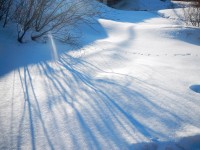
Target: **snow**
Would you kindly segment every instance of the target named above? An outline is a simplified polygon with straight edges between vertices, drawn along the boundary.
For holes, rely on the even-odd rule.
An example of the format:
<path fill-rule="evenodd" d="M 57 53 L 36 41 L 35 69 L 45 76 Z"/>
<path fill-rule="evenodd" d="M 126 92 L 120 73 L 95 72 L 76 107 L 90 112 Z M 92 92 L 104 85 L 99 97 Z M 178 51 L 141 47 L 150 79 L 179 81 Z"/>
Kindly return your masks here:
<path fill-rule="evenodd" d="M 173 7 L 175 5 L 169 1 L 171 0 L 133 0 L 135 1 L 131 0 L 124 0 L 122 1 L 121 1 L 113 7 L 116 8 L 126 10 L 146 10 L 144 11 L 148 10 L 148 11 L 164 9 Z"/>
<path fill-rule="evenodd" d="M 0 31 L 0 149 L 137 149 L 195 149 L 200 149 L 200 97 L 199 93 L 200 77 L 200 28 L 186 27 L 181 20 L 171 19 L 176 17 L 171 9 L 165 9 L 157 11 L 126 11 L 113 9 L 105 7 L 108 11 L 104 17 L 98 19 L 98 23 L 94 26 L 98 31 L 82 26 L 83 37 L 80 46 L 70 46 L 51 39 L 47 44 L 31 42 L 23 44 L 18 44 L 15 39 L 15 34 L 12 27 Z M 161 13 L 170 15 L 163 18 Z"/>

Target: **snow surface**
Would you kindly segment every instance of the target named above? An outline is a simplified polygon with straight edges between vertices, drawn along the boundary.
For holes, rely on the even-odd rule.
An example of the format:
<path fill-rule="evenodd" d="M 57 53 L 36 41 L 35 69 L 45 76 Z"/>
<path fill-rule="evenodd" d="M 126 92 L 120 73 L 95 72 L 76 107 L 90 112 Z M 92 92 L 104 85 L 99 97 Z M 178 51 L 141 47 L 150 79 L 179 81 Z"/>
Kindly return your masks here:
<path fill-rule="evenodd" d="M 191 149 L 196 150 L 200 149 L 200 95 L 199 91 L 200 81 L 200 28 L 186 27 L 180 20 L 172 19 L 174 14 L 170 13 L 171 17 L 161 18 L 161 12 L 135 11 L 126 11 L 111 9 L 105 7 L 108 11 L 104 17 L 98 19 L 99 23 L 95 25 L 96 31 L 84 26 L 82 41 L 79 46 L 69 46 L 52 40 L 46 44 L 31 42 L 19 45 L 15 40 L 15 32 L 10 28 L 0 30 L 0 149 L 134 149 L 138 150 L 145 149 Z M 162 10 L 162 14 L 167 14 L 166 10 Z M 55 51 L 57 51 L 56 57 L 55 61 Z"/>
<path fill-rule="evenodd" d="M 121 0 L 120 2 L 113 6 L 114 8 L 126 10 L 152 10 L 150 11 L 154 10 L 158 10 L 163 9 L 170 8 L 176 5 L 173 4 L 175 3 L 173 3 L 169 0 Z"/>

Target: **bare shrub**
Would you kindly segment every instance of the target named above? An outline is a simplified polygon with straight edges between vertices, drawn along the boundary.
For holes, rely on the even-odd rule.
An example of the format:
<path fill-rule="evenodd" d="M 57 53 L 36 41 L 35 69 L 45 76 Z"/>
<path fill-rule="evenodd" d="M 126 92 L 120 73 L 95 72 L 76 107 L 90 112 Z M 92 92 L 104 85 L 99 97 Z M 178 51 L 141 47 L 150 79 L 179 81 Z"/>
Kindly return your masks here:
<path fill-rule="evenodd" d="M 185 20 L 187 25 L 191 25 L 195 26 L 200 27 L 200 0 L 194 0 L 192 1 L 188 1 L 190 4 L 190 6 L 186 8 L 184 8 L 184 12 Z"/>
<path fill-rule="evenodd" d="M 73 27 L 77 24 L 82 22 L 89 24 L 93 16 L 94 17 L 98 12 L 99 11 L 94 11 L 95 9 L 91 7 L 91 2 L 88 0 L 82 1 L 84 0 L 77 0 L 69 2 L 65 1 L 67 0 L 63 0 L 61 1 L 55 5 L 55 1 L 52 5 L 48 6 L 44 6 L 44 9 L 41 9 L 42 12 L 38 13 L 38 15 L 34 24 L 34 26 L 36 33 L 32 33 L 32 39 L 34 40 L 41 37 L 45 35 L 49 32 L 51 31 L 52 34 L 57 34 L 57 37 L 62 34 L 66 32 L 68 35 L 68 31 L 66 31 L 66 28 L 70 28 L 72 25 Z M 45 12 L 42 10 L 49 9 L 50 7 L 51 11 Z"/>
<path fill-rule="evenodd" d="M 3 27 L 5 27 L 7 23 L 10 18 L 9 19 L 10 14 L 10 10 L 12 6 L 13 2 L 13 0 L 0 0 L 0 21 L 4 19 Z"/>
<path fill-rule="evenodd" d="M 0 19 L 1 21 L 5 13 L 6 7 L 6 2 L 8 1 L 4 0 L 0 0 Z"/>
<path fill-rule="evenodd" d="M 15 7 L 15 11 L 13 17 L 13 19 L 18 25 L 17 29 L 18 33 L 18 40 L 21 44 L 23 41 L 23 39 L 27 32 L 30 31 L 32 40 L 35 40 L 42 37 L 47 35 L 50 31 L 53 35 L 57 34 L 57 38 L 63 39 L 63 37 L 59 37 L 66 31 L 66 29 L 71 27 L 69 26 L 75 26 L 79 23 L 85 23 L 90 24 L 93 17 L 99 13 L 95 7 L 93 4 L 92 0 L 19 0 Z"/>

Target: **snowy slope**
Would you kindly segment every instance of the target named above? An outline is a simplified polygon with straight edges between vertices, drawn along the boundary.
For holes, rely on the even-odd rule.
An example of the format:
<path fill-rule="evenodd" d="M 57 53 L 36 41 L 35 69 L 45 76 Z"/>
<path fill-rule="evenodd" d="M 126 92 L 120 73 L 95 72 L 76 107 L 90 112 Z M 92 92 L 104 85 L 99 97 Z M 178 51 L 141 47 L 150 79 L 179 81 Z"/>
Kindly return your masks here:
<path fill-rule="evenodd" d="M 62 44 L 58 42 L 55 43 L 58 56 L 58 60 L 52 59 L 52 42 L 46 44 L 30 42 L 22 45 L 14 41 L 14 33 L 9 29 L 0 31 L 0 149 L 139 149 L 200 149 L 200 95 L 198 91 L 200 83 L 200 29 L 186 27 L 175 20 L 160 17 L 157 12 L 128 11 L 109 9 L 105 17 L 98 20 L 97 31 L 84 27 L 82 42 L 79 48 Z"/>
<path fill-rule="evenodd" d="M 150 11 L 154 10 L 158 10 L 163 9 L 170 8 L 174 5 L 168 0 L 121 0 L 118 4 L 114 5 L 114 8 L 126 10 L 152 10 Z"/>

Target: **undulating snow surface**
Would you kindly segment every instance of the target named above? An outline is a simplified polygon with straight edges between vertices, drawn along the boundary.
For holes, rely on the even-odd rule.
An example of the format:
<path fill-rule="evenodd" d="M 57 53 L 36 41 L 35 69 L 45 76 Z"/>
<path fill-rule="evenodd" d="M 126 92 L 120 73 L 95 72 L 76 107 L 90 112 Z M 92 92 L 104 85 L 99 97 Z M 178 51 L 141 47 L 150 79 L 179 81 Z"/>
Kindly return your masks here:
<path fill-rule="evenodd" d="M 97 19 L 99 23 L 95 25 L 96 31 L 90 28 L 84 27 L 82 41 L 78 46 L 69 46 L 52 40 L 46 44 L 31 42 L 19 45 L 15 40 L 15 33 L 9 28 L 0 31 L 0 149 L 116 149 L 134 149 L 138 150 L 145 149 L 189 149 L 196 150 L 200 148 L 200 49 L 200 29 L 191 27 L 186 27 L 174 17 L 162 18 L 160 13 L 166 14 L 165 9 L 160 12 L 136 11 L 124 11 L 104 8 L 108 10 L 105 17 Z M 58 58 L 54 57 L 57 50 Z"/>
<path fill-rule="evenodd" d="M 154 10 L 165 9 L 170 8 L 174 6 L 173 3 L 172 4 L 170 0 L 121 0 L 120 2 L 113 6 L 115 7 L 115 8 L 127 10 L 143 10 L 147 11 L 152 10 L 150 11 Z"/>

